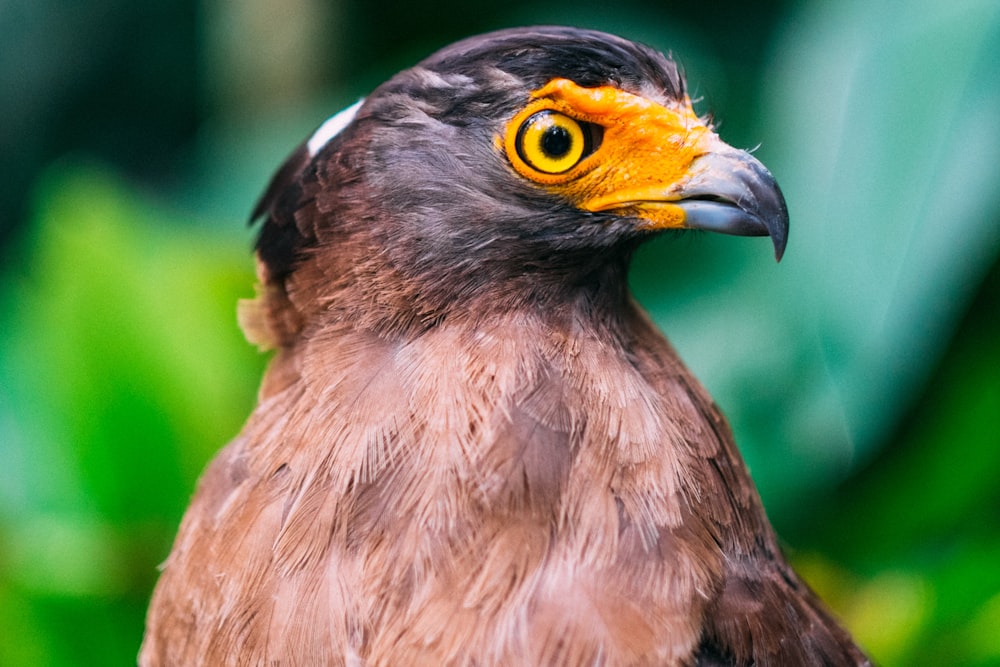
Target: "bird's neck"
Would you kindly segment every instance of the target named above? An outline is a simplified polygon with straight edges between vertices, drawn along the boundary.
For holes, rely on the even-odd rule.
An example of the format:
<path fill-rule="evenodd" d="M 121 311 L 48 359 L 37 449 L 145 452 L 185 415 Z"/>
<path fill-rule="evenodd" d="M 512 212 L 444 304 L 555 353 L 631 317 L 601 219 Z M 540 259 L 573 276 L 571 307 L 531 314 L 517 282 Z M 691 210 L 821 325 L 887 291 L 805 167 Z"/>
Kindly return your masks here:
<path fill-rule="evenodd" d="M 318 465 L 336 478 L 333 486 L 345 491 L 376 483 L 392 496 L 410 489 L 436 487 L 441 494 L 420 496 L 452 498 L 456 479 L 475 488 L 484 507 L 518 508 L 556 520 L 574 507 L 573 480 L 582 475 L 609 488 L 629 512 L 657 503 L 661 522 L 678 521 L 686 502 L 685 484 L 698 484 L 698 474 L 688 474 L 703 465 L 704 453 L 693 450 L 699 442 L 716 449 L 729 432 L 705 392 L 679 360 L 668 343 L 627 295 L 622 273 L 610 272 L 578 286 L 560 301 L 523 297 L 491 310 L 474 300 L 416 331 L 388 333 L 363 321 L 339 319 L 280 353 L 266 377 L 258 414 L 306 414 L 286 441 L 300 440 L 301 446 L 288 449 L 323 461 Z M 460 516 L 470 508 L 438 507 L 449 516 Z M 415 515 L 430 509 L 410 506 Z M 407 507 L 406 497 L 395 500 Z"/>

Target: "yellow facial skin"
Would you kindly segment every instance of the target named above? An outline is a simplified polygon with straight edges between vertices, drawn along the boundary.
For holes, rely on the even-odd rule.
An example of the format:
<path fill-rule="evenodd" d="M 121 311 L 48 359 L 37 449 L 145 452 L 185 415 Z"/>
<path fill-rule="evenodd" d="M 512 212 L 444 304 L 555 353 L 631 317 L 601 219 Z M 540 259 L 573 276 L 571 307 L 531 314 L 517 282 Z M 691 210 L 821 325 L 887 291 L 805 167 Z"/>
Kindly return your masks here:
<path fill-rule="evenodd" d="M 678 193 L 690 176 L 690 167 L 694 159 L 724 144 L 712 130 L 695 114 L 688 99 L 676 106 L 667 107 L 640 96 L 609 86 L 585 88 L 567 79 L 557 78 L 533 93 L 530 103 L 510 120 L 505 130 L 503 147 L 514 168 L 523 176 L 545 186 L 587 212 L 612 211 L 641 218 L 651 230 L 685 227 L 685 211 L 671 202 L 680 199 Z M 521 127 L 540 111 L 552 111 L 557 118 L 567 117 L 571 126 L 574 120 L 601 126 L 604 132 L 595 151 L 578 157 L 571 153 L 557 162 L 562 171 L 555 171 L 543 156 L 532 158 L 537 152 L 537 143 L 528 146 L 524 137 L 532 132 Z M 568 129 L 567 134 L 582 140 L 575 130 Z"/>

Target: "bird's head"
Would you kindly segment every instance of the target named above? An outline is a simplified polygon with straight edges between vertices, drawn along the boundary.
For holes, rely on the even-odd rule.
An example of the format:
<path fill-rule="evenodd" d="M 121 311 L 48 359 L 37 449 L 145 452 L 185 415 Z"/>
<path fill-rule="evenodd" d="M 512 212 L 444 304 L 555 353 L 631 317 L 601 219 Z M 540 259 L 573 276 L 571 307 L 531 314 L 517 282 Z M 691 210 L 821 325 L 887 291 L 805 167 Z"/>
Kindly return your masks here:
<path fill-rule="evenodd" d="M 305 293 L 326 303 L 355 299 L 399 324 L 442 317 L 449 304 L 465 303 L 481 294 L 527 294 L 585 282 L 610 264 L 623 264 L 638 242 L 664 230 L 701 229 L 741 235 L 770 235 L 778 259 L 785 248 L 788 220 L 784 200 L 773 178 L 757 159 L 724 143 L 707 123 L 695 114 L 676 64 L 655 50 L 608 34 L 569 28 L 529 28 L 500 31 L 457 42 L 389 80 L 364 100 L 331 119 L 291 156 L 258 205 L 253 217 L 267 215 L 257 247 L 263 282 L 284 296 L 300 311 L 298 321 L 309 320 Z"/>

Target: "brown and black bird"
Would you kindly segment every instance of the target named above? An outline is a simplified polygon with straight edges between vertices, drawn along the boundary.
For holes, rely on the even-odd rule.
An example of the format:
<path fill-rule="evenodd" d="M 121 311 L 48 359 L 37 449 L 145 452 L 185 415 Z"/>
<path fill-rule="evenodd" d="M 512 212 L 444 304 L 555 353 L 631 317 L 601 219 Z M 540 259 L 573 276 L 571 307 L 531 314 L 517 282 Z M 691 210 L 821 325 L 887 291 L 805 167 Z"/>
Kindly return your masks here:
<path fill-rule="evenodd" d="M 645 240 L 677 229 L 704 229 L 739 235 L 769 235 L 779 258 L 786 243 L 788 214 L 777 184 L 758 160 L 725 144 L 694 111 L 675 63 L 652 49 L 610 35 L 569 28 L 529 28 L 490 33 L 453 44 L 396 76 L 321 127 L 278 172 L 253 215 L 264 219 L 257 247 L 261 292 L 240 317 L 250 340 L 276 349 L 250 421 L 205 471 L 153 596 L 140 661 L 144 665 L 488 666 L 493 665 L 865 665 L 868 659 L 786 563 L 722 413 L 628 293 L 626 277 L 631 255 Z"/>

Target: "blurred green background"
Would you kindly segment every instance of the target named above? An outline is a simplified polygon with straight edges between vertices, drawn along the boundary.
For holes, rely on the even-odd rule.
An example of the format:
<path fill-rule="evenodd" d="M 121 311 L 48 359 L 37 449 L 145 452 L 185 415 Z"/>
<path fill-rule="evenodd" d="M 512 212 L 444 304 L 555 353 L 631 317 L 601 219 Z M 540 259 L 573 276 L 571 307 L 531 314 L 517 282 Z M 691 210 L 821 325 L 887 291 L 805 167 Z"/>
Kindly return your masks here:
<path fill-rule="evenodd" d="M 755 151 L 779 179 L 789 202 L 793 231 L 784 262 L 775 265 L 767 241 L 694 234 L 661 238 L 643 251 L 633 270 L 635 291 L 729 415 L 771 514 L 796 564 L 883 665 L 1000 665 L 1000 45 L 1000 5 L 993 0 L 802 0 L 630 1 L 617 3 L 577 0 L 418 3 L 303 0 L 8 1 L 0 4 L 0 629 L 0 665 L 105 665 L 134 663 L 149 594 L 200 469 L 249 414 L 265 358 L 243 340 L 235 322 L 235 301 L 254 293 L 247 213 L 273 169 L 316 125 L 400 69 L 459 37 L 499 27 L 543 23 L 574 24 L 616 32 L 674 53 L 686 70 L 699 111 L 712 114 L 727 142 Z"/>

